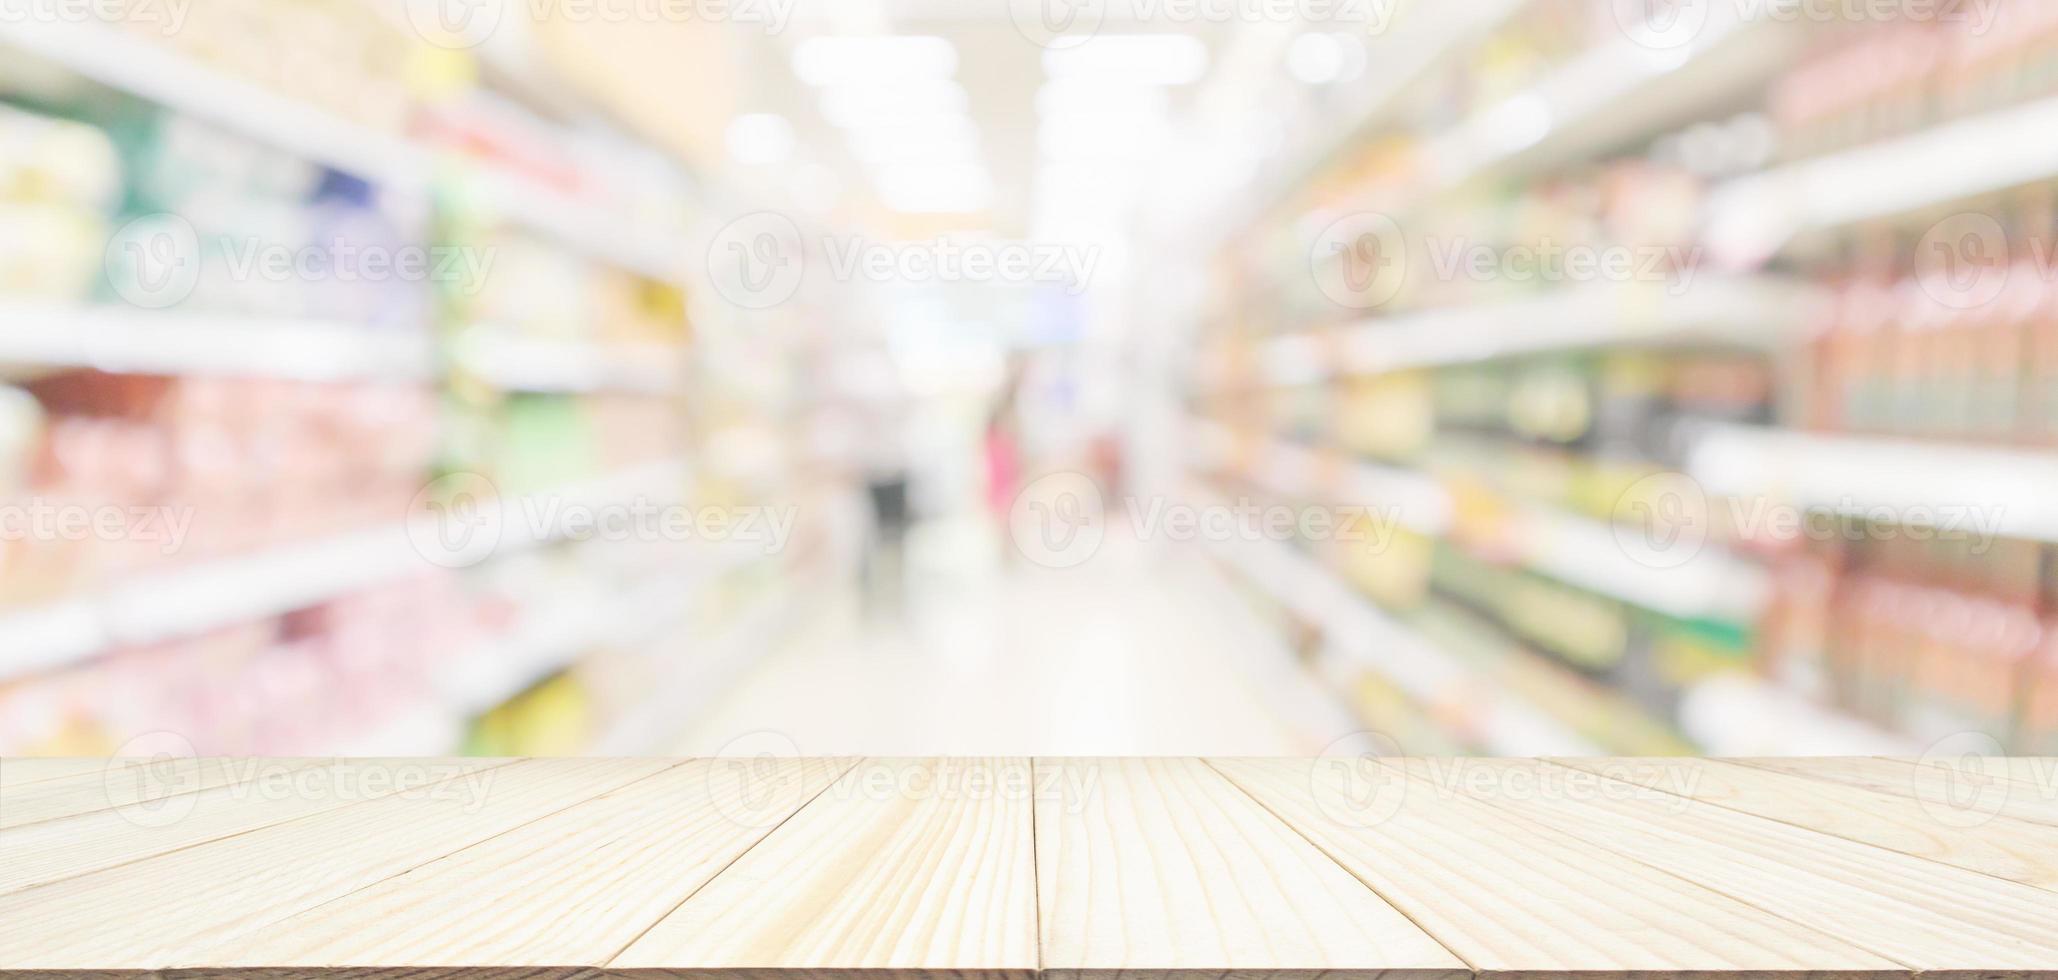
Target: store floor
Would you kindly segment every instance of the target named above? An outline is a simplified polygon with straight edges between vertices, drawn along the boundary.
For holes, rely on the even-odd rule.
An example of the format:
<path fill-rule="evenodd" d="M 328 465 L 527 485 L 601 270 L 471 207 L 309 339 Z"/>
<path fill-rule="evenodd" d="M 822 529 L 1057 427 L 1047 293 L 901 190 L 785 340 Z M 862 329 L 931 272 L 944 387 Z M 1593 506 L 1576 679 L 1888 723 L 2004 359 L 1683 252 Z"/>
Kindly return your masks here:
<path fill-rule="evenodd" d="M 866 601 L 856 582 L 828 592 L 765 660 L 717 700 L 675 749 L 682 754 L 714 754 L 744 738 L 775 733 L 808 755 L 1066 755 L 1125 754 L 1287 755 L 1313 753 L 1352 725 L 1289 660 L 1274 629 L 1263 624 L 1198 552 L 1188 547 L 1144 544 L 1114 532 L 1096 557 L 1075 569 L 1052 570 L 999 559 L 985 529 L 964 522 L 920 527 L 909 543 L 907 591 L 901 602 Z"/>

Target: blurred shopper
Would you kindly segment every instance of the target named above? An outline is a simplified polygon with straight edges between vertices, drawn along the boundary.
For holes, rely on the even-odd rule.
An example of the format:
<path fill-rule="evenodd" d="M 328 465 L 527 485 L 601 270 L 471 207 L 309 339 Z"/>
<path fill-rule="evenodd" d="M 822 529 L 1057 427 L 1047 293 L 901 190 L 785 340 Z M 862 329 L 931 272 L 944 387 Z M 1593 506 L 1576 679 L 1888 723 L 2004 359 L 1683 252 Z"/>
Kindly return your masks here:
<path fill-rule="evenodd" d="M 897 410 L 888 410 L 878 419 L 864 463 L 867 495 L 871 511 L 871 540 L 861 574 L 868 610 L 898 612 L 905 590 L 907 536 L 913 520 L 910 493 L 910 477 L 904 428 Z"/>

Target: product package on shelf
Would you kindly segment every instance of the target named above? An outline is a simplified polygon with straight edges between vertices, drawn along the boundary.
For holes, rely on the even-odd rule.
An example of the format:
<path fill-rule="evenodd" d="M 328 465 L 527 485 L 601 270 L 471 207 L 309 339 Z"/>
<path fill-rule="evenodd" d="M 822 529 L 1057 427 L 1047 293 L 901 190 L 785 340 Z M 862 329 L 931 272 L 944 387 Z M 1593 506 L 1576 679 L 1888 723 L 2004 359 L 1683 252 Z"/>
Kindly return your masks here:
<path fill-rule="evenodd" d="M 417 387 L 402 385 L 331 385 L 249 379 L 161 378 L 76 372 L 35 381 L 9 399 L 9 471 L 21 475 L 6 498 L 29 515 L 89 515 L 96 523 L 91 534 L 29 529 L 2 544 L 8 560 L 0 563 L 0 605 L 32 604 L 108 584 L 144 570 L 303 542 L 328 534 L 399 522 L 433 458 L 436 431 L 434 397 Z"/>
<path fill-rule="evenodd" d="M 0 102 L 0 303 L 72 301 L 89 293 L 97 280 L 111 213 L 119 201 L 122 172 L 112 141 L 96 127 L 19 110 Z"/>
<path fill-rule="evenodd" d="M 0 753 L 11 755 L 100 755 L 117 751 L 129 740 L 154 733 L 176 733 L 202 755 L 320 756 L 392 721 L 398 713 L 436 697 L 431 680 L 437 668 L 471 649 L 485 636 L 489 613 L 457 588 L 454 573 L 431 571 L 271 619 L 224 628 L 202 635 L 143 647 L 118 649 L 74 668 L 0 682 Z"/>

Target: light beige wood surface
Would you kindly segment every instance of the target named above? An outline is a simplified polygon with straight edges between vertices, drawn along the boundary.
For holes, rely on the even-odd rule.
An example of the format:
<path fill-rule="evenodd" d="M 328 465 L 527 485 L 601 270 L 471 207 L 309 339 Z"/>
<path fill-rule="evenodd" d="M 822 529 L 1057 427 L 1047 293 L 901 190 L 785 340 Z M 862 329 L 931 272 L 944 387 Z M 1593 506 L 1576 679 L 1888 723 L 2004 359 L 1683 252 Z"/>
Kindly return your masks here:
<path fill-rule="evenodd" d="M 156 818 L 152 815 L 179 806 L 175 801 L 189 793 L 248 782 L 266 773 L 318 765 L 320 760 L 196 759 L 109 759 L 98 769 L 36 780 L 17 786 L 7 786 L 0 796 L 0 830 L 92 812 L 123 810 L 144 823 Z"/>
<path fill-rule="evenodd" d="M 699 892 L 687 899 L 609 963 L 616 969 L 744 970 L 936 972 L 957 976 L 1030 976 L 1037 969 L 1034 849 L 1029 762 L 1019 759 L 943 759 L 935 760 L 870 760 L 860 763 Z"/>
<path fill-rule="evenodd" d="M 1588 845 L 1626 856 L 1924 972 L 2058 973 L 2058 893 L 1961 869 L 1638 786 L 1630 781 L 1599 778 L 1597 787 L 1546 792 L 1507 792 L 1507 785 L 1549 779 L 1548 770 L 1569 771 L 1546 762 L 1526 760 L 1472 760 L 1469 769 L 1496 773 L 1495 781 L 1459 781 L 1456 790 L 1547 827 L 1578 836 Z M 1434 779 L 1433 761 L 1412 759 L 1388 763 Z"/>
<path fill-rule="evenodd" d="M 392 967 L 458 967 L 483 963 L 514 967 L 603 966 L 849 768 L 848 760 L 778 760 L 767 764 L 760 787 L 724 773 L 729 761 L 695 760 L 653 774 L 281 921 L 246 937 L 205 950 L 186 966 L 317 967 L 340 964 Z M 747 798 L 764 790 L 776 804 Z"/>
<path fill-rule="evenodd" d="M 1234 976 L 1244 971 L 1282 971 L 1334 976 L 1447 977 L 1469 972 L 1458 958 L 1205 762 L 1190 759 L 1038 760 L 1037 856 L 1044 970 L 1066 977 Z"/>
<path fill-rule="evenodd" d="M 0 831 L 0 895 L 125 864 L 391 794 L 416 799 L 457 775 L 505 764 L 506 760 L 457 759 L 453 760 L 339 760 L 323 765 L 265 763 L 255 777 L 226 786 L 163 797 L 150 806 L 101 809 Z"/>
<path fill-rule="evenodd" d="M 0 787 L 11 787 L 52 778 L 102 772 L 108 767 L 110 759 L 66 757 L 62 758 L 0 758 Z"/>
<path fill-rule="evenodd" d="M 465 774 L 445 784 L 454 792 L 434 793 L 422 800 L 376 799 L 133 863 L 33 887 L 0 897 L 0 952 L 8 969 L 154 970 L 195 963 L 206 950 L 247 936 L 295 914 L 342 897 L 676 764 L 669 761 L 569 761 L 531 760 Z"/>
<path fill-rule="evenodd" d="M 2058 784 L 2038 780 L 2044 760 L 2021 760 L 2015 765 L 1996 760 L 1991 771 L 2004 778 L 1991 778 L 1986 765 L 1969 761 L 1960 766 L 1946 767 L 1941 760 L 1927 763 L 1898 759 L 1868 758 L 1842 758 L 1830 760 L 1740 759 L 1735 762 L 1764 770 L 1791 774 L 1820 782 L 1832 782 L 1916 800 L 1949 819 L 1970 823 L 1990 814 L 2058 827 Z"/>
<path fill-rule="evenodd" d="M 2058 895 L 2049 879 L 2058 826 L 2036 822 L 2038 760 L 2015 760 L 1968 784 L 1905 760 L 1744 761 L 1353 759 L 1287 760 L 1093 759 L 810 760 L 762 758 L 680 760 L 181 760 L 134 782 L 76 762 L 40 766 L 1 761 L 0 812 L 34 814 L 0 830 L 0 980 L 306 980 L 343 976 L 404 980 L 595 980 L 606 977 L 687 977 L 706 980 L 1301 980 L 1493 978 L 1497 980 L 1930 980 L 2058 980 Z M 2006 806 L 1937 808 L 1937 793 L 2006 783 Z"/>
<path fill-rule="evenodd" d="M 2058 888 L 2058 847 L 2053 847 L 2052 828 L 1989 812 L 1936 808 L 1911 797 L 1712 760 L 1564 759 L 1558 764 L 1642 784 L 1722 807 L 1979 872 L 2047 888 Z M 1686 773 L 1686 779 L 1669 779 L 1669 775 Z"/>
<path fill-rule="evenodd" d="M 1810 973 L 1851 977 L 1895 974 L 1900 965 L 1803 925 L 1545 827 L 1540 827 L 1481 802 L 1365 759 L 1213 760 L 1215 766 L 1481 973 L 1496 975 L 1549 971 L 1569 974 Z M 1551 791 L 1534 785 L 1518 792 Z"/>

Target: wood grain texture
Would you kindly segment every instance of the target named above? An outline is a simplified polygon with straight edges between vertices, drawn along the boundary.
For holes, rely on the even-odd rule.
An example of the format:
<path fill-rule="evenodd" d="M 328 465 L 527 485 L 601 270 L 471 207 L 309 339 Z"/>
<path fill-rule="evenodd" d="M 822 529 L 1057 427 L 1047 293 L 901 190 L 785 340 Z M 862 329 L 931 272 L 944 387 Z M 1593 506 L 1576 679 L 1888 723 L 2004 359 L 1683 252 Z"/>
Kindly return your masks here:
<path fill-rule="evenodd" d="M 1211 767 L 1193 759 L 1037 760 L 1037 867 L 1044 970 L 1060 978 L 1208 977 L 1461 977 L 1471 972 L 1459 959 Z"/>
<path fill-rule="evenodd" d="M 2058 894 L 1680 797 L 1646 790 L 1628 782 L 1602 779 L 1596 791 L 1517 794 L 1459 781 L 1456 790 L 1544 826 L 1573 834 L 1592 846 L 1626 856 L 1927 973 L 1967 977 L 2000 974 L 2058 976 Z M 1577 771 L 1532 760 L 1470 760 L 1468 769 L 1494 773 L 1493 786 L 1551 778 L 1537 770 Z M 1426 778 L 1435 778 L 1423 759 L 1394 763 Z"/>
<path fill-rule="evenodd" d="M 1719 761 L 1698 760 L 1563 759 L 1558 764 L 1675 793 L 1699 801 L 1966 869 L 2046 888 L 2058 887 L 2058 827 L 2031 823 L 1991 813 L 1940 810 L 1907 796 L 1885 793 L 1843 783 L 1811 779 Z"/>
<path fill-rule="evenodd" d="M 241 784 L 268 772 L 320 765 L 321 759 L 269 759 L 164 758 L 103 760 L 97 769 L 0 788 L 0 830 L 87 813 L 116 810 L 128 812 L 144 823 L 156 818 L 155 814 L 178 811 L 184 804 L 178 797 L 219 787 Z"/>
<path fill-rule="evenodd" d="M 1969 823 L 1990 816 L 2005 816 L 2016 820 L 2058 827 L 2058 783 L 2038 778 L 2048 772 L 2039 764 L 2046 760 L 1994 760 L 1991 776 L 1983 763 L 1968 761 L 1958 768 L 1947 768 L 1939 762 L 1923 763 L 1907 759 L 1847 758 L 1812 760 L 1766 758 L 1729 760 L 1742 765 L 1914 799 L 1945 819 Z"/>
<path fill-rule="evenodd" d="M 850 768 L 846 760 L 777 760 L 768 762 L 761 785 L 731 778 L 729 760 L 696 760 L 650 776 L 509 831 L 204 952 L 206 964 L 239 968 L 328 967 L 444 968 L 602 966 Z M 750 797 L 769 788 L 769 797 Z"/>
<path fill-rule="evenodd" d="M 106 809 L 0 830 L 0 895 L 105 869 L 371 799 L 393 795 L 411 799 L 462 773 L 507 764 L 507 760 L 471 759 L 439 760 L 359 760 L 337 760 L 319 767 L 265 762 L 255 778 L 171 799 L 153 809 Z"/>
<path fill-rule="evenodd" d="M 28 758 L 0 757 L 0 788 L 22 785 L 47 779 L 103 772 L 107 767 L 110 760 L 103 758 L 55 757 L 51 758 Z"/>
<path fill-rule="evenodd" d="M 1411 777 L 1366 758 L 1306 760 L 1214 760 L 1210 763 L 1486 977 L 1547 974 L 1673 976 L 1716 972 L 1738 976 L 1898 977 L 1908 972 L 1896 963 L 1823 933 L 1548 828 L 1536 826 L 1428 780 Z M 1552 792 L 1552 787 L 1531 785 L 1520 792 Z"/>
<path fill-rule="evenodd" d="M 2036 822 L 2041 760 L 1998 760 L 1978 779 L 1898 759 L 1770 760 L 805 760 L 766 758 L 684 760 L 183 760 L 108 791 L 105 773 L 73 763 L 16 770 L 3 795 L 38 817 L 0 831 L 0 980 L 595 980 L 682 977 L 704 980 L 1355 980 L 1716 980 L 2058 980 L 2058 895 L 2050 881 L 2058 827 Z"/>
<path fill-rule="evenodd" d="M 677 764 L 671 761 L 529 760 L 465 774 L 420 800 L 377 799 L 128 864 L 0 896 L 0 970 L 154 970 L 177 966 L 207 967 L 204 951 L 252 934 L 294 914 L 341 897 Z"/>
<path fill-rule="evenodd" d="M 890 977 L 1029 977 L 1037 970 L 1034 851 L 1029 762 L 1017 758 L 862 761 L 611 961 L 610 968 L 684 974 L 825 976 L 875 972 Z"/>

